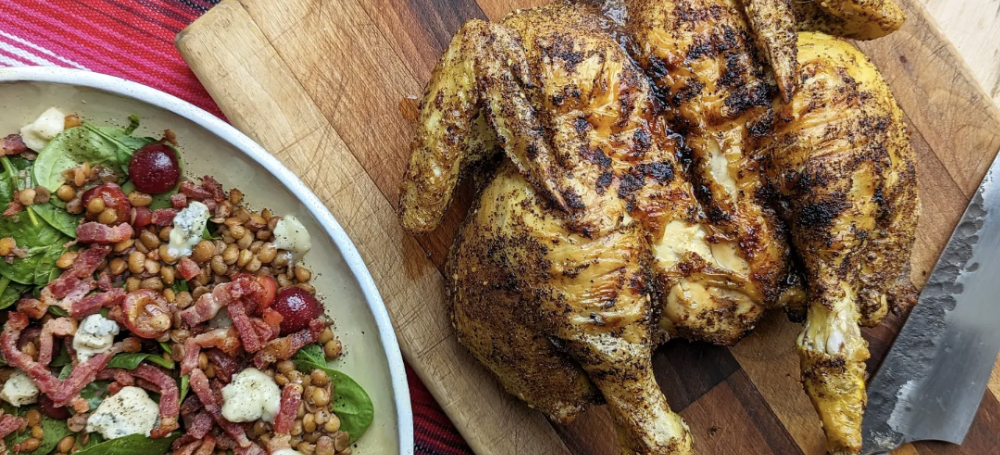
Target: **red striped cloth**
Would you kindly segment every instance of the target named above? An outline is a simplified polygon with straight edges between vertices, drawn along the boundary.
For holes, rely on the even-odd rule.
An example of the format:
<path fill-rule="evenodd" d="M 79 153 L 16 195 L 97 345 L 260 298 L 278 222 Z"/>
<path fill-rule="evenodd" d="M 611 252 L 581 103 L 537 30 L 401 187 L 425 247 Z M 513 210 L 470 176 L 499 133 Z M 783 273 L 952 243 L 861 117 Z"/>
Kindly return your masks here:
<path fill-rule="evenodd" d="M 219 0 L 0 0 L 0 66 L 21 66 L 44 65 L 84 69 L 129 79 L 175 95 L 221 117 L 222 113 L 176 51 L 172 41 L 178 32 L 214 5 Z M 415 446 L 417 455 L 466 455 L 472 453 L 459 434 L 411 369 L 407 367 L 415 424 Z"/>

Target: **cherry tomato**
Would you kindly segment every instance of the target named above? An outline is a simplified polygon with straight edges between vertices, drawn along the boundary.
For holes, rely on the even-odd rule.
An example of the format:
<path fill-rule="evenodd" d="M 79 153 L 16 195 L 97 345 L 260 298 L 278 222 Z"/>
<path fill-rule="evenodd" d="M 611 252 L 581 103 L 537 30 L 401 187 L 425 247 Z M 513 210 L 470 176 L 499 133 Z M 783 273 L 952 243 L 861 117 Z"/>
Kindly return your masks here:
<path fill-rule="evenodd" d="M 277 283 L 273 277 L 265 275 L 256 277 L 258 283 L 262 284 L 263 290 L 259 304 L 259 310 L 261 311 L 271 306 L 275 299 L 277 291 Z"/>
<path fill-rule="evenodd" d="M 129 221 L 131 214 L 131 206 L 125 194 L 118 185 L 112 182 L 108 182 L 94 187 L 85 191 L 80 198 L 85 208 L 93 198 L 100 197 L 105 205 L 105 210 L 110 209 L 114 209 L 117 216 L 116 223 L 121 223 Z M 89 221 L 94 221 L 98 219 L 98 214 L 92 213 L 88 211 L 85 218 Z"/>
<path fill-rule="evenodd" d="M 127 328 L 135 335 L 143 338 L 154 339 L 161 337 L 169 330 L 172 322 L 168 310 L 168 303 L 159 293 L 146 289 L 141 289 L 128 293 L 122 306 L 122 319 Z"/>

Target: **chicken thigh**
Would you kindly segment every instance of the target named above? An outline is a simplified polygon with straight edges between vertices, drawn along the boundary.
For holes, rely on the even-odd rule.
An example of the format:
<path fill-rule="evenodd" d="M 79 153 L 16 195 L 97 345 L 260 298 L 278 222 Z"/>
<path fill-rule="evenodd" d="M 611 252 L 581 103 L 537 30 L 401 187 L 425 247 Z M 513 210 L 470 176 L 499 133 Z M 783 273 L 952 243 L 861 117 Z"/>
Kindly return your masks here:
<path fill-rule="evenodd" d="M 785 219 L 789 222 L 793 243 L 803 263 L 808 282 L 809 307 L 806 323 L 798 342 L 804 386 L 823 422 L 830 453 L 857 453 L 861 448 L 861 423 L 866 401 L 865 362 L 870 355 L 858 325 L 878 325 L 890 307 L 898 311 L 916 301 L 916 291 L 909 279 L 909 262 L 919 210 L 914 157 L 901 111 L 876 67 L 855 47 L 843 40 L 820 33 L 801 33 L 798 39 L 801 86 L 789 104 L 776 102 L 775 134 L 766 141 L 762 151 L 767 157 L 767 178 L 774 186 Z"/>

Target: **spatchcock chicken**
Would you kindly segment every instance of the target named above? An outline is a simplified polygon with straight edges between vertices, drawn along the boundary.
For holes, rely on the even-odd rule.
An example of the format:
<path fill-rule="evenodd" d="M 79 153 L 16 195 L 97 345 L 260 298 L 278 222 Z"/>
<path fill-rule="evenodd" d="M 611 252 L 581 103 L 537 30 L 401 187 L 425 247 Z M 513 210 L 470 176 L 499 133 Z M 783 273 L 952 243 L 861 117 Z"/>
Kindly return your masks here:
<path fill-rule="evenodd" d="M 614 0 L 612 21 L 587 5 L 557 4 L 515 12 L 497 24 L 474 20 L 463 26 L 441 58 L 426 89 L 399 204 L 401 224 L 414 235 L 432 230 L 440 224 L 462 173 L 480 161 L 497 170 L 479 194 L 453 246 L 446 272 L 453 323 L 461 343 L 496 376 L 504 388 L 557 422 L 569 422 L 590 404 L 607 401 L 624 454 L 692 454 L 692 437 L 686 425 L 670 409 L 652 376 L 650 356 L 656 344 L 678 337 L 731 345 L 751 330 L 767 308 L 809 308 L 799 345 L 805 386 L 824 424 L 832 453 L 856 453 L 864 402 L 864 362 L 868 355 L 858 324 L 878 324 L 889 306 L 898 309 L 914 300 L 906 271 L 918 210 L 913 159 L 899 109 L 877 71 L 861 53 L 841 40 L 806 30 L 838 31 L 856 38 L 873 38 L 894 30 L 890 4 L 880 0 L 828 0 L 809 6 L 779 0 Z"/>

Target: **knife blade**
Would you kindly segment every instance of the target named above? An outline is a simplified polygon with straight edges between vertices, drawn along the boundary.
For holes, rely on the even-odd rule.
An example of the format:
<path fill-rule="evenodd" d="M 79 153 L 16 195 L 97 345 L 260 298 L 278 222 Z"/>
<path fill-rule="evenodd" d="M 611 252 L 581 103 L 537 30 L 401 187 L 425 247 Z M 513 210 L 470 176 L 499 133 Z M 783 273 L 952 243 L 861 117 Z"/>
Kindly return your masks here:
<path fill-rule="evenodd" d="M 905 443 L 922 440 L 935 440 L 961 444 L 981 403 L 1000 345 L 1000 265 L 1000 159 L 995 159 L 941 255 L 918 300 L 892 347 L 869 386 L 869 401 L 863 424 L 863 455 L 887 453 Z"/>

